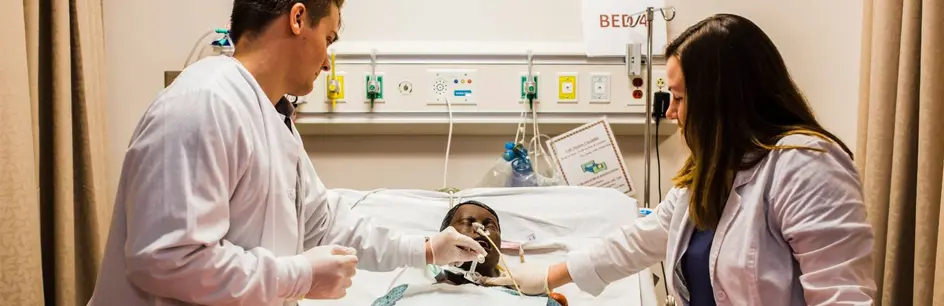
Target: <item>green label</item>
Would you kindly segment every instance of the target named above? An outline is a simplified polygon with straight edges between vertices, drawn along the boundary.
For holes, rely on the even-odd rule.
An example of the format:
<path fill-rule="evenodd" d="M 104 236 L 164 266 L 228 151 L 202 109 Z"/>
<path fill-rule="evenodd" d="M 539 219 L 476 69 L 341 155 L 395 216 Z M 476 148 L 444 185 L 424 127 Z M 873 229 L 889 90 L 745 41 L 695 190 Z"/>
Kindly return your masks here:
<path fill-rule="evenodd" d="M 527 99 L 525 85 L 527 81 L 527 76 L 521 76 L 520 81 L 521 79 L 520 86 L 520 91 L 521 99 L 523 100 Z M 538 84 L 539 84 L 537 75 L 533 75 L 534 88 L 534 99 L 537 100 L 538 98 Z"/>
<path fill-rule="evenodd" d="M 383 99 L 383 85 L 384 79 L 382 75 L 377 75 L 377 82 L 379 86 L 378 91 L 376 94 L 370 92 L 371 88 L 370 87 L 371 76 L 367 75 L 365 78 L 365 95 L 368 99 L 372 98 L 377 99 Z"/>
<path fill-rule="evenodd" d="M 597 174 L 607 169 L 605 162 L 601 163 L 596 163 L 596 162 L 592 160 L 590 161 L 585 163 L 581 165 L 581 168 L 583 172 L 591 173 L 593 174 Z"/>

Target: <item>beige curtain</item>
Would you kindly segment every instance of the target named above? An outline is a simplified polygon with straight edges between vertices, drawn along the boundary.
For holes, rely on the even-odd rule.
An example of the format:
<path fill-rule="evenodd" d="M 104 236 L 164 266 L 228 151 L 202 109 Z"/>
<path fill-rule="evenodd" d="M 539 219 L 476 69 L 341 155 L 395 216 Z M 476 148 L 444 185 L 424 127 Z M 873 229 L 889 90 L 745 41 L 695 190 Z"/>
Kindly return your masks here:
<path fill-rule="evenodd" d="M 0 40 L 3 46 L 0 58 L 0 205 L 0 305 L 86 305 L 93 288 L 102 252 L 103 233 L 108 231 L 100 222 L 108 219 L 104 141 L 104 44 L 101 0 L 0 0 Z"/>
<path fill-rule="evenodd" d="M 862 77 L 861 81 L 857 162 L 863 174 L 865 197 L 876 234 L 875 263 L 879 305 L 895 306 L 914 305 L 944 305 L 944 220 L 941 208 L 944 170 L 944 0 L 874 0 L 865 2 L 864 19 Z"/>

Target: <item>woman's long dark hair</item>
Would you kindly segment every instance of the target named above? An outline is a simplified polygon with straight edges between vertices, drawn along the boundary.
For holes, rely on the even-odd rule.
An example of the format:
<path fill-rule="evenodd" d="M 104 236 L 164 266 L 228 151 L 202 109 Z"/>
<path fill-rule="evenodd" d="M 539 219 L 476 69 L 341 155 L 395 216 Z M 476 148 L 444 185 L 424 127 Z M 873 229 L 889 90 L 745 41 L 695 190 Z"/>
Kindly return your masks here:
<path fill-rule="evenodd" d="M 675 57 L 679 60 L 685 84 L 685 113 L 682 122 L 682 132 L 691 154 L 674 179 L 675 186 L 689 188 L 690 199 L 689 214 L 698 229 L 713 229 L 717 226 L 738 171 L 752 168 L 774 149 L 811 149 L 775 145 L 782 137 L 792 134 L 807 134 L 836 142 L 851 156 L 851 151 L 834 135 L 823 128 L 817 121 L 805 98 L 793 81 L 779 52 L 768 36 L 750 20 L 736 15 L 717 14 L 690 27 L 667 46 L 666 57 Z"/>

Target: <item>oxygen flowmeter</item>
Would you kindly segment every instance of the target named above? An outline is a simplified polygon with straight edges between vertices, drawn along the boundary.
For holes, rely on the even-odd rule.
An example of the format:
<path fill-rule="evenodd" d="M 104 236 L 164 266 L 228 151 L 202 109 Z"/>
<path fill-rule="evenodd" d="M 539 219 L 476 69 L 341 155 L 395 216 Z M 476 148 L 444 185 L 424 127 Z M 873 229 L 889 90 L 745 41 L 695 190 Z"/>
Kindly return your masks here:
<path fill-rule="evenodd" d="M 524 98 L 528 101 L 530 109 L 534 109 L 534 101 L 537 97 L 537 85 L 535 81 L 536 77 L 533 73 L 533 53 L 529 50 L 527 54 L 528 68 L 526 79 L 524 80 L 523 87 Z"/>
<path fill-rule="evenodd" d="M 335 63 L 336 59 L 336 54 L 332 52 L 330 55 L 330 74 L 327 80 L 327 97 L 330 101 L 333 110 L 336 105 L 337 100 L 344 99 L 343 78 L 337 75 Z"/>
<path fill-rule="evenodd" d="M 383 77 L 376 72 L 376 50 L 372 50 L 370 58 L 371 66 L 371 70 L 370 75 L 367 76 L 366 89 L 366 95 L 369 101 L 370 105 L 370 110 L 374 108 L 375 101 L 383 99 L 383 95 L 382 88 Z"/>
<path fill-rule="evenodd" d="M 230 30 L 222 28 L 218 28 L 214 30 L 215 33 L 224 35 L 222 37 L 211 42 L 214 53 L 222 55 L 232 56 L 235 49 L 230 37 Z"/>

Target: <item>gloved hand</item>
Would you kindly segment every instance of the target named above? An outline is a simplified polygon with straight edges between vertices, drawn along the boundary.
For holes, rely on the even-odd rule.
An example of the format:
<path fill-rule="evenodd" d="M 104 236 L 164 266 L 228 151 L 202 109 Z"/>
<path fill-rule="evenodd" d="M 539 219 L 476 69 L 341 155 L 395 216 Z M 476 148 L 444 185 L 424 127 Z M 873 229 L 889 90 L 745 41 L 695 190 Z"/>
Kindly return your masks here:
<path fill-rule="evenodd" d="M 351 248 L 335 245 L 328 245 L 313 248 L 303 253 L 304 257 L 311 263 L 312 269 L 312 282 L 309 290 L 305 297 L 308 299 L 340 299 L 346 295 L 346 289 L 352 285 L 351 279 L 354 275 L 358 261 L 355 250 Z"/>
<path fill-rule="evenodd" d="M 465 262 L 476 261 L 479 254 L 484 256 L 488 254 L 480 244 L 469 237 L 459 233 L 451 226 L 434 236 L 430 237 L 428 247 L 432 254 L 432 260 L 429 264 L 439 265 L 443 265 L 461 262 Z"/>
<path fill-rule="evenodd" d="M 532 295 L 538 295 L 547 293 L 548 266 L 544 265 L 537 265 L 524 263 L 518 266 L 508 267 L 506 272 L 501 276 L 494 278 L 486 278 L 482 281 L 487 285 L 496 286 L 503 286 L 515 289 L 514 285 L 517 284 L 523 294 Z"/>

